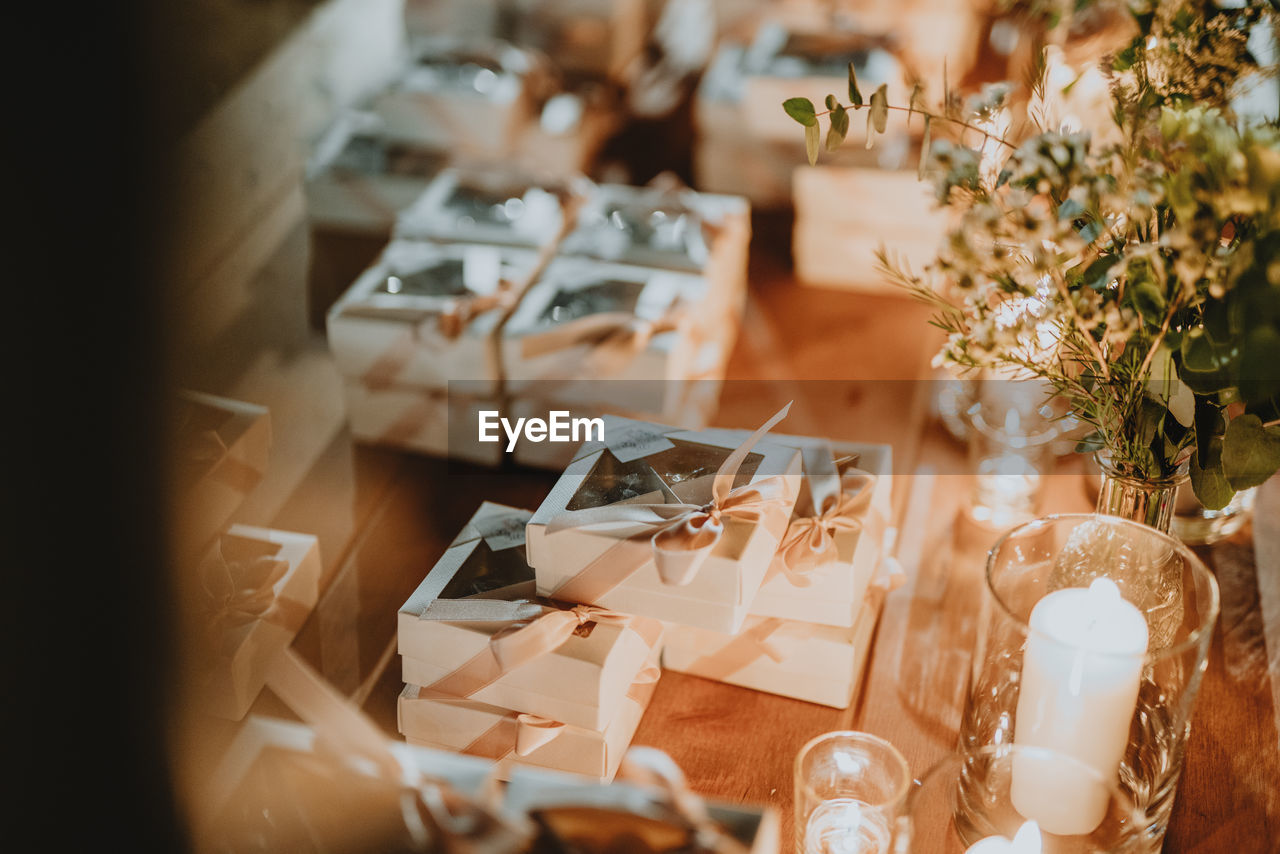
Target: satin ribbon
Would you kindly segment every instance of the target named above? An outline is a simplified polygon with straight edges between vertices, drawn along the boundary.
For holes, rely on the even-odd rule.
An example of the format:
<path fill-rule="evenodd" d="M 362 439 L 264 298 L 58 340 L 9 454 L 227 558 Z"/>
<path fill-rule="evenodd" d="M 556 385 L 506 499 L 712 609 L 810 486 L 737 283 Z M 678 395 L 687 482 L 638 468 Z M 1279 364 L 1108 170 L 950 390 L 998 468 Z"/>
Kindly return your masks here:
<path fill-rule="evenodd" d="M 600 312 L 565 323 L 545 331 L 532 333 L 523 337 L 521 344 L 522 355 L 526 358 L 534 358 L 578 346 L 588 346 L 592 349 L 587 359 L 595 373 L 608 375 L 619 372 L 647 347 L 651 340 L 658 334 L 678 329 L 684 312 L 676 306 L 657 319 L 643 319 L 630 312 Z"/>
<path fill-rule="evenodd" d="M 179 453 L 197 465 L 197 470 L 206 472 L 205 476 L 232 489 L 237 493 L 246 494 L 261 480 L 262 472 L 230 454 L 230 449 L 215 428 L 192 431 L 183 441 L 184 446 Z M 189 402 L 188 406 L 197 407 L 218 413 L 225 419 L 226 412 L 201 403 Z"/>
<path fill-rule="evenodd" d="M 783 538 L 765 581 L 780 573 L 795 587 L 809 587 L 821 570 L 837 560 L 835 536 L 842 532 L 859 532 L 865 528 L 864 517 L 870 505 L 876 476 L 861 470 L 851 468 L 834 479 L 835 491 L 821 496 L 813 489 L 817 484 L 811 480 L 811 493 L 814 499 L 807 515 L 794 515 Z"/>
<path fill-rule="evenodd" d="M 550 597 L 569 601 L 590 602 L 600 598 L 652 560 L 662 583 L 674 586 L 688 585 L 722 538 L 726 518 L 768 525 L 787 512 L 787 484 L 783 476 L 773 476 L 739 488 L 732 487 L 740 466 L 757 442 L 790 411 L 790 402 L 755 431 L 725 459 L 713 478 L 711 501 L 706 504 L 617 504 L 561 513 L 547 525 L 547 536 L 570 530 L 605 533 L 621 537 L 602 554 L 554 590 Z"/>
<path fill-rule="evenodd" d="M 515 669 L 558 649 L 580 628 L 590 623 L 603 623 L 621 626 L 634 632 L 649 649 L 655 648 L 662 634 L 662 624 L 654 619 L 632 616 L 589 605 L 581 605 L 565 610 L 525 600 L 512 601 L 471 599 L 454 600 L 438 599 L 425 609 L 420 618 L 453 622 L 505 622 L 509 624 L 492 636 L 483 650 L 426 688 L 431 691 L 454 697 L 470 697 Z"/>
<path fill-rule="evenodd" d="M 215 641 L 214 646 L 227 656 L 234 651 L 257 623 L 270 622 L 292 630 L 300 628 L 308 613 L 308 608 L 276 595 L 275 586 L 288 573 L 289 563 L 273 556 L 276 552 L 228 562 L 223 553 L 223 543 L 220 539 L 201 565 L 199 573 L 206 597 L 208 627 Z"/>
<path fill-rule="evenodd" d="M 451 841 L 465 840 L 469 844 L 480 846 L 509 836 L 514 839 L 516 831 L 499 818 L 496 813 L 452 790 L 447 782 L 427 778 L 415 764 L 402 761 L 391 749 L 380 729 L 366 716 L 344 698 L 291 648 L 275 658 L 268 674 L 267 685 L 299 716 L 314 727 L 317 735 L 316 750 L 329 756 L 351 770 L 384 782 L 398 799 L 406 828 L 419 851 L 438 850 L 444 841 L 437 834 L 442 833 Z M 424 814 L 431 820 L 431 828 L 423 820 Z"/>
<path fill-rule="evenodd" d="M 785 625 L 784 621 L 778 618 L 764 618 L 751 627 L 741 632 L 720 649 L 696 659 L 687 671 L 714 680 L 724 680 L 762 657 L 767 657 L 780 664 L 785 660 L 785 653 L 770 641 L 771 636 Z"/>

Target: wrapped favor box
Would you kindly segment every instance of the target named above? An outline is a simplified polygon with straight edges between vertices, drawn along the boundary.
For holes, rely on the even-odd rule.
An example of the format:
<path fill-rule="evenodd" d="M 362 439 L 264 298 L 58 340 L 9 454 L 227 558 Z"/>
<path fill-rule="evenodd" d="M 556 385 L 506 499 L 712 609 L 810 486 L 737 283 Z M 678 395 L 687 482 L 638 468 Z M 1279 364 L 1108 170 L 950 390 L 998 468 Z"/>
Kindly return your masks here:
<path fill-rule="evenodd" d="M 477 428 L 481 411 L 501 411 L 497 399 L 471 396 L 461 391 L 404 386 L 371 387 L 356 380 L 346 379 L 343 386 L 348 426 L 353 439 L 361 443 L 386 446 L 433 456 L 446 457 L 491 466 L 498 466 L 502 461 L 506 441 L 489 443 L 479 441 Z M 464 387 L 470 384 L 454 384 Z"/>
<path fill-rule="evenodd" d="M 508 168 L 462 169 L 449 168 L 441 172 L 412 204 L 401 213 L 395 227 L 396 236 L 405 238 L 501 244 L 536 249 L 546 247 L 558 238 L 565 220 L 564 200 L 571 192 L 565 187 L 543 184 L 524 172 Z"/>
<path fill-rule="evenodd" d="M 444 825 L 457 829 L 462 814 L 488 815 L 492 762 L 385 739 L 379 751 L 383 764 L 348 762 L 312 726 L 253 715 L 244 724 L 207 781 L 197 805 L 196 833 L 201 850 L 277 850 L 329 852 L 422 850 L 422 840 L 414 835 L 424 829 L 435 845 L 456 845 Z M 497 854 L 516 854 L 528 845 L 511 822 L 488 827 L 484 850 Z M 416 818 L 426 828 L 412 828 L 406 824 L 405 796 L 415 790 L 423 792 Z M 468 823 L 478 833 L 483 823 Z M 443 808 L 456 818 L 437 814 Z"/>
<path fill-rule="evenodd" d="M 265 684 L 271 662 L 292 641 L 318 600 L 321 569 L 318 542 L 314 536 L 233 524 L 227 532 L 219 536 L 200 565 L 201 589 L 206 594 L 207 624 L 210 631 L 209 669 L 203 686 L 202 708 L 217 716 L 237 720 L 244 716 Z"/>
<path fill-rule="evenodd" d="M 560 258 L 553 261 L 526 294 L 501 332 L 502 365 L 508 392 L 516 396 L 532 391 L 539 396 L 632 411 L 665 412 L 680 394 L 698 346 L 695 316 L 708 295 L 706 279 L 695 275 L 574 258 Z"/>
<path fill-rule="evenodd" d="M 470 698 L 478 706 L 491 705 L 552 719 L 585 730 L 602 731 L 612 725 L 628 702 L 627 691 L 661 643 L 662 627 L 658 620 L 530 601 L 534 592 L 534 573 L 526 561 L 524 542 L 529 512 L 486 502 L 398 612 L 398 643 L 405 681 L 437 693 Z M 553 642 L 539 641 L 535 636 L 552 636 Z M 527 623 L 528 631 L 515 629 Z"/>
<path fill-rule="evenodd" d="M 185 551 L 203 548 L 221 530 L 265 473 L 272 439 L 269 411 L 263 406 L 195 392 L 183 392 L 177 402 L 175 452 L 178 501 L 177 541 Z"/>
<path fill-rule="evenodd" d="M 427 38 L 412 47 L 412 59 L 399 80 L 373 101 L 372 108 L 384 122 L 387 135 L 391 138 L 444 149 L 466 156 L 499 158 L 509 154 L 522 128 L 529 121 L 533 94 L 546 71 L 532 53 L 505 43 L 486 39 L 465 44 L 448 38 Z"/>
<path fill-rule="evenodd" d="M 514 41 L 540 51 L 553 58 L 558 68 L 566 72 L 623 81 L 628 64 L 640 54 L 651 25 L 651 5 L 642 0 L 514 0 Z"/>
<path fill-rule="evenodd" d="M 535 567 L 539 594 L 574 601 L 583 601 L 672 622 L 726 632 L 739 629 L 786 529 L 800 484 L 801 460 L 798 450 L 763 439 L 752 445 L 725 431 L 686 431 L 623 418 L 605 417 L 604 440 L 585 443 L 528 524 L 528 561 Z M 722 526 L 711 525 L 711 510 L 718 511 Z M 785 413 L 785 409 L 765 425 L 770 427 Z M 733 452 L 746 444 L 745 456 Z"/>
<path fill-rule="evenodd" d="M 624 692 L 622 705 L 600 730 L 581 727 L 480 702 L 436 694 L 407 683 L 398 700 L 398 727 L 410 744 L 455 750 L 513 764 L 552 769 L 582 775 L 604 782 L 613 778 L 652 696 L 658 677 L 656 649 L 645 672 Z"/>
<path fill-rule="evenodd" d="M 330 310 L 327 323 L 329 346 L 341 374 L 373 389 L 400 386 L 445 389 L 450 381 L 467 381 L 479 394 L 497 394 L 499 379 L 497 333 L 534 271 L 537 256 L 528 250 L 473 244 L 447 244 L 398 240 L 392 242 L 376 263 L 361 276 Z"/>
<path fill-rule="evenodd" d="M 608 140 L 621 125 L 624 113 L 613 88 L 594 81 L 586 81 L 563 91 L 554 93 L 538 106 L 536 119 L 527 124 L 518 141 L 515 157 L 518 166 L 531 172 L 561 180 L 590 173 L 598 155 Z"/>
<path fill-rule="evenodd" d="M 774 808 L 701 801 L 680 783 L 665 788 L 648 780 L 624 780 L 621 774 L 610 786 L 589 785 L 572 776 L 525 767 L 513 767 L 501 809 L 511 822 L 531 820 L 537 833 L 531 852 L 546 852 L 570 850 L 584 854 L 605 854 L 627 849 L 638 840 L 662 840 L 649 846 L 653 849 L 692 853 L 738 851 L 747 854 L 777 854 L 780 850 L 780 817 Z M 637 753 L 656 765 L 674 765 L 669 758 L 650 747 L 632 752 L 627 762 L 637 763 Z M 704 811 L 705 816 L 685 814 L 689 799 Z M 682 804 L 673 803 L 673 791 L 679 792 Z"/>
<path fill-rule="evenodd" d="M 845 627 L 853 626 L 862 608 L 865 591 L 878 569 L 891 512 L 891 446 L 854 443 L 832 443 L 818 439 L 776 435 L 773 440 L 795 446 L 801 451 L 805 475 L 786 536 L 751 607 L 750 614 Z"/>
<path fill-rule="evenodd" d="M 664 647 L 663 667 L 747 688 L 838 708 L 846 708 L 852 703 L 869 647 L 877 611 L 866 603 L 853 627 L 840 627 L 766 617 L 750 616 L 737 634 L 720 633 L 694 627 L 670 625 Z"/>

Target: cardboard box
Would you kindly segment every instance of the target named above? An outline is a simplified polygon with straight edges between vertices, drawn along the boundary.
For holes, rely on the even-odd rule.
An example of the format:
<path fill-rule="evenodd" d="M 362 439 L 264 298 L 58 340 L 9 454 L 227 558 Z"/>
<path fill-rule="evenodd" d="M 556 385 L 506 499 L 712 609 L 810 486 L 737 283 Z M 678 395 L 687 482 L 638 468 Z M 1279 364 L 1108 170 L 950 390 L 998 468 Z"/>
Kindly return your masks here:
<path fill-rule="evenodd" d="M 434 694 L 407 683 L 398 700 L 398 727 L 410 744 L 455 750 L 513 764 L 534 766 L 579 774 L 604 782 L 612 780 L 652 696 L 658 675 L 656 649 L 649 659 L 648 672 L 641 672 L 639 681 L 624 692 L 623 703 L 601 730 L 579 727 L 475 701 Z"/>
<path fill-rule="evenodd" d="M 202 686 L 202 708 L 211 714 L 237 721 L 245 715 L 264 686 L 271 661 L 292 641 L 318 601 L 321 566 L 317 539 L 313 536 L 234 524 L 227 532 L 219 537 L 201 565 L 201 589 L 207 593 L 213 644 L 211 667 Z"/>
<path fill-rule="evenodd" d="M 546 247 L 558 239 L 566 218 L 564 199 L 571 194 L 567 187 L 536 180 L 533 176 L 513 169 L 487 168 L 483 170 L 450 168 L 442 171 L 413 203 L 400 214 L 394 230 L 398 237 L 474 243 L 491 243 L 535 249 Z"/>
<path fill-rule="evenodd" d="M 551 719 L 583 729 L 601 731 L 612 725 L 625 703 L 628 688 L 660 645 L 663 626 L 656 620 L 619 614 L 602 616 L 583 609 L 575 611 L 533 602 L 534 572 L 526 562 L 524 541 L 529 512 L 486 502 L 398 612 L 398 651 L 402 655 L 405 681 L 434 691 L 473 699 L 479 705 L 494 705 Z M 504 661 L 507 646 L 522 642 L 512 630 L 526 624 L 532 634 L 558 623 L 557 645 L 514 666 Z"/>
<path fill-rule="evenodd" d="M 269 411 L 263 406 L 195 392 L 181 392 L 175 417 L 178 507 L 176 541 L 184 552 L 194 554 L 203 549 L 226 524 L 250 492 L 261 480 L 266 470 L 272 439 Z"/>
<path fill-rule="evenodd" d="M 535 272 L 536 255 L 529 250 L 470 244 L 441 244 L 395 239 L 375 264 L 362 275 L 331 309 L 328 318 L 329 345 L 341 374 L 373 389 L 401 386 L 444 389 L 450 381 L 467 381 L 478 394 L 497 394 L 499 381 L 497 331 Z"/>
<path fill-rule="evenodd" d="M 535 567 L 539 594 L 601 605 L 659 619 L 726 632 L 739 629 L 783 535 L 800 485 L 800 452 L 766 440 L 755 442 L 736 471 L 724 470 L 735 486 L 728 496 L 712 491 L 716 476 L 743 441 L 723 431 L 690 432 L 628 419 L 605 417 L 604 441 L 586 442 L 528 524 L 528 561 Z M 723 530 L 708 524 L 705 508 L 715 500 L 721 509 Z M 700 533 L 688 538 L 679 534 L 695 525 Z M 771 427 L 786 409 L 765 425 Z"/>
<path fill-rule="evenodd" d="M 478 440 L 478 425 L 481 410 L 499 411 L 497 398 L 471 397 L 462 392 L 401 386 L 371 388 L 357 381 L 344 380 L 343 390 L 349 429 L 354 440 L 362 443 L 387 446 L 427 455 L 452 458 L 490 466 L 500 466 L 504 455 L 505 439 L 499 443 L 483 443 Z"/>
<path fill-rule="evenodd" d="M 696 351 L 698 327 L 694 319 L 708 297 L 708 282 L 700 276 L 577 258 L 560 258 L 553 261 L 526 294 L 501 332 L 502 365 L 508 393 L 518 396 L 536 390 L 535 395 L 569 403 L 583 403 L 632 411 L 665 412 L 678 399 Z"/>
<path fill-rule="evenodd" d="M 788 532 L 751 607 L 750 614 L 851 628 L 861 610 L 866 590 L 878 570 L 884 546 L 884 536 L 891 514 L 891 446 L 850 443 L 830 443 L 824 440 L 778 435 L 772 440 L 799 448 L 805 465 L 805 475 Z M 841 500 L 828 512 L 839 514 L 841 506 L 847 508 L 848 518 L 826 527 L 830 537 L 827 553 L 810 559 L 804 552 L 810 519 L 822 524 L 820 516 L 824 508 L 814 506 L 815 491 L 824 496 L 838 488 Z M 795 535 L 797 556 L 789 562 L 786 554 L 789 538 Z"/>

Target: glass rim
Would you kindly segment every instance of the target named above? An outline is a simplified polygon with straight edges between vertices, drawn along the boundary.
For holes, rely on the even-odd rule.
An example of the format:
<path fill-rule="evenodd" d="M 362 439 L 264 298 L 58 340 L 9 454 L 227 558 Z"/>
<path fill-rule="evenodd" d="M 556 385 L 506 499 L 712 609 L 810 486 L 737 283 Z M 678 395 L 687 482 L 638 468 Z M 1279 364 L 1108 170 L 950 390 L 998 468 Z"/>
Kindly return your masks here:
<path fill-rule="evenodd" d="M 891 796 L 881 802 L 869 804 L 874 810 L 905 802 L 915 781 L 906 758 L 897 747 L 886 739 L 868 732 L 855 730 L 836 730 L 819 734 L 805 743 L 796 754 L 793 767 L 794 782 L 798 788 L 803 788 L 808 794 L 812 789 L 801 777 L 801 762 L 822 742 L 839 738 L 847 738 L 871 743 L 881 748 L 887 748 L 888 754 L 892 756 L 901 770 L 903 779 L 895 788 Z"/>
<path fill-rule="evenodd" d="M 1056 419 L 1046 419 L 1046 424 L 1041 430 L 1022 436 L 1012 436 L 1006 432 L 1004 428 L 987 421 L 980 409 L 966 416 L 974 430 L 986 437 L 1019 448 L 1035 449 L 1051 443 L 1061 437 L 1062 431 Z M 1017 445 L 1017 441 L 1023 444 Z"/>
<path fill-rule="evenodd" d="M 1059 644 L 1058 640 L 1031 626 L 1028 621 L 1015 614 L 996 590 L 992 580 L 992 573 L 997 555 L 1012 538 L 1036 528 L 1047 527 L 1050 523 L 1072 521 L 1080 522 L 1102 519 L 1122 527 L 1131 527 L 1168 542 L 1173 552 L 1181 555 L 1194 572 L 1207 579 L 1210 592 L 1209 607 L 1205 616 L 1183 641 L 1153 652 L 1149 650 L 1141 655 L 1142 661 L 1159 661 L 1178 655 L 1199 644 L 1206 633 L 1211 632 L 1221 608 L 1220 592 L 1216 577 L 1191 549 L 1177 538 L 1146 525 L 1116 516 L 1094 513 L 1069 513 L 1044 516 L 1020 524 L 1001 535 L 989 550 L 985 570 L 985 578 L 987 589 L 1001 611 L 1027 634 L 1045 638 Z M 1089 650 L 1089 655 L 1112 659 L 1131 659 L 1136 657 L 1131 654 Z"/>

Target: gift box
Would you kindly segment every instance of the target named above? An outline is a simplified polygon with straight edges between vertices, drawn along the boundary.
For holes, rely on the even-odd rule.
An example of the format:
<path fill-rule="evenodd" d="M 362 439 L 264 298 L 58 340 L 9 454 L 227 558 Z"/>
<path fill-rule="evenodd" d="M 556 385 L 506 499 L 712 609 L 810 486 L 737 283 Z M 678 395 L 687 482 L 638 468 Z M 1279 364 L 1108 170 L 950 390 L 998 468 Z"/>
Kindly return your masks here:
<path fill-rule="evenodd" d="M 175 417 L 177 470 L 175 476 L 179 498 L 176 541 L 192 551 L 203 547 L 221 530 L 265 473 L 272 439 L 269 414 L 266 407 L 195 392 L 182 392 Z"/>
<path fill-rule="evenodd" d="M 786 407 L 744 441 L 722 431 L 686 431 L 623 418 L 605 417 L 603 441 L 586 442 L 529 522 L 527 551 L 536 572 L 538 594 L 568 601 L 585 602 L 678 623 L 729 632 L 739 629 L 787 526 L 800 484 L 801 456 L 796 449 L 763 440 L 764 433 L 786 414 Z"/>
<path fill-rule="evenodd" d="M 777 854 L 780 850 L 780 820 L 776 809 L 706 801 L 689 791 L 683 776 L 670 758 L 654 748 L 642 747 L 629 750 L 618 778 L 609 786 L 589 785 L 570 775 L 525 767 L 512 768 L 501 811 L 510 822 L 532 822 L 534 837 L 531 852 L 575 851 L 584 854 L 607 854 L 618 851 L 657 852 L 741 851 L 745 854 Z"/>
<path fill-rule="evenodd" d="M 354 764 L 340 746 L 303 724 L 252 715 L 244 724 L 206 784 L 206 793 L 198 801 L 197 837 L 203 850 L 306 850 L 346 854 L 353 851 L 468 850 L 467 843 L 480 845 L 491 854 L 516 853 L 528 845 L 524 834 L 489 813 L 484 804 L 491 799 L 492 764 L 484 760 L 383 740 L 375 757 L 360 755 Z M 414 797 L 412 810 L 406 811 L 406 796 Z M 417 823 L 406 823 L 406 815 L 417 814 Z"/>
<path fill-rule="evenodd" d="M 233 524 L 227 532 L 218 537 L 199 567 L 201 587 L 205 594 L 210 669 L 204 682 L 202 707 L 211 714 L 235 720 L 242 719 L 265 684 L 272 660 L 292 641 L 318 600 L 321 570 L 318 543 L 314 536 Z"/>
<path fill-rule="evenodd" d="M 482 411 L 499 411 L 497 399 L 470 396 L 460 391 L 398 386 L 373 388 L 348 378 L 342 385 L 349 430 L 353 439 L 361 443 L 385 446 L 427 455 L 457 459 L 489 466 L 497 466 L 502 462 L 504 443 L 485 443 L 478 440 L 477 425 Z M 458 383 L 465 389 L 469 384 Z"/>
<path fill-rule="evenodd" d="M 598 155 L 608 140 L 622 124 L 623 113 L 613 89 L 592 80 L 551 95 L 537 108 L 537 119 L 526 125 L 517 143 L 515 161 L 521 169 L 562 180 L 590 173 Z"/>
<path fill-rule="evenodd" d="M 385 92 L 374 99 L 372 109 L 382 118 L 388 137 L 451 151 L 467 156 L 500 158 L 509 154 L 520 131 L 529 119 L 533 92 L 542 85 L 539 81 L 547 72 L 530 52 L 502 42 L 483 40 L 465 44 L 446 38 L 429 38 L 412 46 L 412 60 L 400 78 Z"/>
<path fill-rule="evenodd" d="M 416 200 L 400 216 L 396 224 L 396 235 L 405 238 L 502 244 L 530 248 L 542 248 L 557 240 L 565 220 L 563 199 L 570 194 L 567 188 L 555 186 L 547 187 L 518 170 L 500 168 L 482 169 L 446 169 L 439 174 Z"/>
<path fill-rule="evenodd" d="M 665 668 L 760 691 L 838 708 L 847 708 L 852 702 L 869 648 L 877 611 L 871 603 L 865 602 L 853 627 L 841 627 L 767 617 L 749 616 L 739 633 L 728 634 L 687 626 L 669 625 L 662 663 Z"/>
<path fill-rule="evenodd" d="M 700 276 L 613 264 L 579 258 L 561 258 L 553 261 L 525 296 L 501 332 L 502 365 L 508 393 L 519 396 L 535 389 L 539 397 L 632 411 L 665 412 L 678 399 L 698 345 L 694 316 L 707 295 L 707 281 Z"/>
<path fill-rule="evenodd" d="M 386 135 L 382 121 L 376 114 L 354 111 L 342 115 L 318 142 L 307 169 L 306 192 L 308 221 L 312 229 L 341 231 L 389 238 L 398 215 L 419 198 L 449 161 L 447 152 L 412 143 L 392 139 Z"/>
<path fill-rule="evenodd" d="M 860 612 L 864 595 L 880 563 L 891 513 L 891 446 L 831 442 L 810 438 L 775 436 L 773 440 L 792 445 L 801 451 L 805 476 L 786 534 L 750 609 L 751 614 L 851 628 Z"/>
<path fill-rule="evenodd" d="M 566 72 L 613 79 L 621 82 L 628 64 L 640 53 L 651 25 L 649 4 L 642 0 L 514 0 L 514 41 L 553 57 L 557 67 Z"/>
<path fill-rule="evenodd" d="M 371 389 L 405 386 L 443 389 L 452 381 L 466 381 L 480 394 L 497 394 L 499 379 L 497 331 L 533 275 L 537 256 L 528 250 L 469 244 L 441 244 L 395 239 L 373 267 L 366 271 L 330 310 L 327 327 L 330 349 L 341 373 Z"/>
<path fill-rule="evenodd" d="M 506 765 L 526 765 L 580 774 L 606 783 L 613 778 L 650 700 L 660 674 L 657 665 L 659 651 L 655 648 L 633 684 L 623 692 L 621 705 L 601 729 L 585 728 L 468 699 L 462 699 L 428 691 L 415 684 L 407 684 L 398 699 L 398 727 L 410 744 L 454 750 L 501 761 Z"/>
<path fill-rule="evenodd" d="M 582 607 L 570 608 L 532 601 L 535 574 L 526 561 L 524 542 L 529 512 L 486 502 L 398 612 L 398 645 L 405 681 L 426 688 L 428 693 L 470 698 L 479 706 L 496 706 L 556 720 L 580 729 L 602 731 L 613 725 L 627 701 L 629 687 L 660 645 L 663 626 L 656 620 Z"/>

